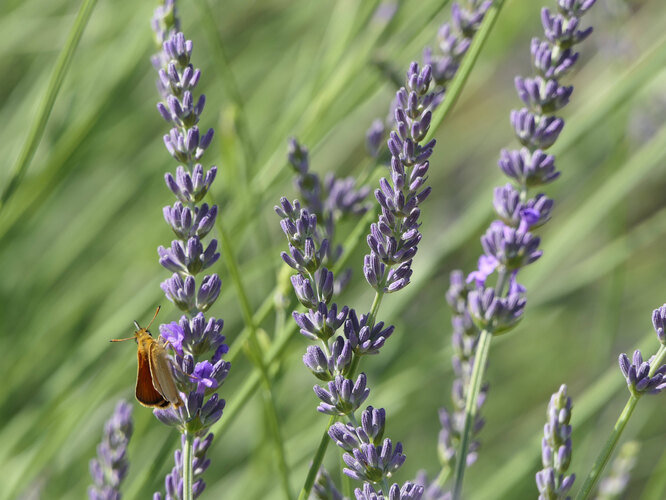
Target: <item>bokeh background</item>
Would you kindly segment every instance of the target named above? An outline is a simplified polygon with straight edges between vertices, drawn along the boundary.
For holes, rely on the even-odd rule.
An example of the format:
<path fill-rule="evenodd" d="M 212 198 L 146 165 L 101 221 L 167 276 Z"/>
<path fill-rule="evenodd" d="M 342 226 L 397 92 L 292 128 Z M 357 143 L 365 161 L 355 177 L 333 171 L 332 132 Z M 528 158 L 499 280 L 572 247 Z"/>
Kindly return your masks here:
<path fill-rule="evenodd" d="M 161 322 L 177 319 L 177 311 L 163 296 L 158 283 L 169 275 L 157 262 L 156 246 L 172 240 L 160 209 L 173 200 L 162 179 L 176 165 L 161 145 L 166 126 L 156 111 L 155 75 L 148 58 L 155 49 L 149 23 L 154 2 L 98 1 L 56 101 L 41 143 L 22 183 L 0 214 L 0 498 L 83 498 L 89 481 L 88 463 L 116 401 L 122 397 L 135 404 L 135 433 L 129 448 L 131 467 L 124 489 L 126 498 L 150 498 L 172 466 L 178 436 L 134 401 L 135 345 L 108 343 L 109 338 L 131 336 L 133 319 L 146 324 L 157 304 L 162 304 Z M 574 401 L 574 469 L 581 484 L 628 395 L 616 356 L 640 346 L 649 353 L 658 349 L 650 324 L 651 311 L 666 301 L 666 73 L 666 9 L 662 1 L 601 0 L 586 19 L 596 30 L 582 46 L 582 65 L 568 80 L 576 86 L 571 104 L 563 111 L 567 124 L 555 148 L 562 177 L 546 191 L 557 202 L 554 218 L 542 231 L 544 257 L 521 275 L 529 291 L 526 318 L 516 330 L 493 343 L 487 377 L 492 387 L 483 411 L 487 419 L 480 459 L 466 474 L 468 499 L 535 498 L 534 474 L 540 465 L 540 439 L 549 395 L 565 382 Z M 385 117 L 395 88 L 389 73 L 403 75 L 408 63 L 434 42 L 438 26 L 451 17 L 448 2 L 424 0 L 391 4 L 361 0 L 330 2 L 274 0 L 181 0 L 182 29 L 194 43 L 194 63 L 204 71 L 200 84 L 208 99 L 201 127 L 214 126 L 217 134 L 206 159 L 220 167 L 213 198 L 218 203 L 255 309 L 291 298 L 290 290 L 276 294 L 284 239 L 272 208 L 281 195 L 296 196 L 286 158 L 287 137 L 296 136 L 310 148 L 313 171 L 358 176 L 373 166 L 365 151 L 365 131 L 375 117 Z M 444 299 L 451 269 L 471 270 L 480 251 L 479 237 L 491 219 L 492 186 L 503 181 L 495 164 L 500 147 L 515 145 L 507 114 L 520 103 L 512 87 L 515 74 L 530 74 L 529 40 L 540 33 L 540 1 L 508 0 L 454 110 L 439 128 L 429 179 L 434 191 L 423 207 L 423 239 L 408 289 L 385 298 L 379 316 L 397 327 L 381 355 L 363 360 L 372 390 L 368 403 L 387 408 L 389 437 L 403 442 L 408 459 L 397 479 L 403 482 L 424 468 L 432 478 L 437 472 L 438 408 L 450 402 L 450 315 Z M 80 4 L 78 0 L 3 0 L 0 4 L 0 187 L 7 183 Z M 277 483 L 275 453 L 258 393 L 215 438 L 204 498 L 282 499 Z M 274 389 L 291 472 L 292 489 L 298 489 L 327 418 L 317 413 L 312 378 L 300 361 L 307 342 L 296 333 L 275 371 Z M 663 396 L 643 398 L 622 439 L 637 439 L 641 446 L 628 498 L 666 498 L 666 431 Z M 211 312 L 225 320 L 224 334 L 233 343 L 243 328 L 239 305 L 222 258 L 214 269 L 223 277 L 223 293 Z M 355 277 L 339 302 L 368 310 L 373 296 L 360 271 L 366 249 L 363 235 L 348 259 Z M 231 375 L 222 390 L 230 408 L 253 367 L 237 342 Z M 267 348 L 281 324 L 291 321 L 288 308 L 279 307 L 262 322 L 262 338 Z M 331 445 L 326 463 L 337 477 L 341 454 Z"/>

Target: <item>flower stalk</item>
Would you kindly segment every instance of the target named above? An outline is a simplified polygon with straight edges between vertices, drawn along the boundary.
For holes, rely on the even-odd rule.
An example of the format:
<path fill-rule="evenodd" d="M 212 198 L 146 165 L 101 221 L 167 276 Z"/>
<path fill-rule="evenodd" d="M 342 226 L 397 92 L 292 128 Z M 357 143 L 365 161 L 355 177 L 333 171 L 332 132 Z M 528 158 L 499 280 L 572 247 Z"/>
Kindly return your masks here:
<path fill-rule="evenodd" d="M 590 496 L 600 478 L 602 473 L 609 461 L 627 424 L 634 411 L 639 400 L 646 393 L 657 393 L 666 388 L 666 384 L 663 380 L 663 375 L 666 371 L 666 365 L 661 364 L 666 360 L 666 347 L 662 344 L 655 356 L 650 359 L 646 376 L 637 382 L 632 382 L 628 377 L 628 385 L 630 392 L 630 396 L 615 424 L 602 450 L 596 459 L 590 472 L 576 497 L 576 500 L 585 500 Z M 657 376 L 657 381 L 653 383 L 654 387 L 651 392 L 644 390 L 651 382 L 640 384 L 645 380 L 651 381 L 655 379 Z M 656 330 L 661 341 L 663 335 L 663 320 L 660 330 Z M 666 305 L 654 311 L 656 313 L 661 310 L 666 313 Z M 644 385 L 643 390 L 637 390 L 637 384 L 639 388 Z M 622 368 L 622 356 L 620 363 Z"/>
<path fill-rule="evenodd" d="M 578 55 L 572 47 L 588 37 L 593 28 L 580 29 L 580 18 L 594 5 L 595 0 L 558 0 L 557 12 L 543 7 L 541 18 L 545 40 L 533 39 L 531 45 L 532 63 L 536 74 L 531 77 L 515 77 L 516 92 L 526 107 L 512 111 L 510 116 L 515 135 L 522 147 L 514 150 L 501 150 L 498 166 L 513 181 L 495 189 L 493 204 L 498 220 L 493 221 L 481 240 L 484 253 L 478 260 L 478 269 L 467 276 L 467 287 L 453 278 L 447 299 L 454 308 L 454 326 L 458 339 L 463 332 L 473 339 L 474 330 L 470 325 L 470 319 L 480 332 L 471 375 L 468 382 L 465 371 L 471 360 L 467 352 L 464 360 L 458 356 L 453 360 L 459 379 L 456 383 L 465 398 L 463 425 L 460 431 L 453 496 L 457 500 L 461 497 L 464 473 L 470 462 L 468 458 L 471 434 L 479 428 L 476 417 L 486 394 L 481 395 L 481 383 L 486 366 L 490 337 L 510 330 L 521 320 L 525 305 L 525 288 L 517 282 L 517 275 L 521 269 L 539 259 L 543 253 L 539 250 L 540 238 L 532 232 L 550 219 L 553 201 L 541 193 L 529 199 L 529 188 L 544 185 L 560 176 L 555 167 L 555 157 L 545 152 L 556 142 L 564 126 L 564 120 L 554 114 L 569 102 L 574 87 L 561 85 L 560 80 L 576 63 Z M 497 271 L 496 287 L 487 287 L 487 279 Z M 452 426 L 449 432 L 454 438 L 457 430 Z"/>

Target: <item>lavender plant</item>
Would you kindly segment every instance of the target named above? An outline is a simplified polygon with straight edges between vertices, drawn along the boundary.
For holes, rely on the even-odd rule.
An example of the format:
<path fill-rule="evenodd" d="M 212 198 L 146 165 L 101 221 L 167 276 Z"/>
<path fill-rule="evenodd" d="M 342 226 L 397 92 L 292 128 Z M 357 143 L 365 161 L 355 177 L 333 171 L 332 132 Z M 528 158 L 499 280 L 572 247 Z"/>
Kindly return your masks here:
<path fill-rule="evenodd" d="M 466 0 L 462 2 L 453 2 L 451 9 L 451 21 L 444 24 L 438 29 L 436 51 L 429 47 L 424 48 L 423 55 L 423 65 L 431 68 L 432 85 L 431 92 L 433 96 L 429 104 L 431 111 L 441 104 L 451 80 L 455 77 L 476 33 L 477 33 L 486 13 L 492 4 L 492 0 Z M 367 131 L 366 136 L 366 148 L 371 157 L 378 157 L 387 129 L 392 128 L 395 122 L 394 114 L 399 104 L 395 99 L 386 120 L 375 119 Z"/>
<path fill-rule="evenodd" d="M 428 108 L 434 95 L 428 92 L 431 81 L 431 70 L 428 65 L 421 69 L 413 62 L 407 74 L 407 84 L 397 92 L 396 127 L 388 142 L 391 153 L 391 182 L 384 177 L 375 193 L 382 211 L 377 222 L 372 224 L 368 242 L 371 252 L 364 259 L 364 275 L 376 293 L 370 312 L 359 316 L 355 310 L 332 302 L 334 291 L 334 275 L 323 264 L 330 251 L 330 242 L 325 236 L 332 234 L 330 228 L 320 232 L 317 226 L 317 215 L 311 213 L 296 201 L 292 204 L 284 197 L 275 212 L 282 218 L 281 225 L 289 243 L 289 253 L 282 252 L 282 259 L 299 273 L 291 279 L 299 302 L 309 310 L 305 313 L 294 312 L 293 316 L 305 337 L 321 342 L 321 346 L 309 346 L 303 359 L 306 365 L 316 377 L 328 383 L 326 388 L 315 386 L 314 390 L 320 401 L 318 411 L 331 415 L 327 434 L 345 450 L 346 475 L 365 484 L 355 492 L 357 498 L 381 498 L 387 495 L 398 498 L 420 498 L 423 488 L 412 483 L 389 486 L 388 479 L 404 461 L 401 443 L 393 445 L 390 439 L 381 440 L 384 429 L 385 412 L 368 407 L 363 413 L 360 428 L 354 415 L 369 395 L 365 373 L 355 375 L 361 356 L 377 353 L 395 328 L 376 321 L 378 309 L 384 294 L 400 290 L 408 284 L 411 274 L 411 264 L 421 237 L 419 230 L 420 203 L 430 194 L 430 188 L 424 186 L 434 141 L 422 144 L 429 129 L 431 112 Z M 324 435 L 299 498 L 306 498 L 309 494 L 329 440 Z M 290 149 L 290 161 L 303 177 L 307 172 L 307 155 L 293 143 Z M 310 181 L 310 190 L 304 191 L 302 180 L 296 182 L 311 207 L 318 207 L 317 183 Z M 335 422 L 338 417 L 347 417 L 348 423 Z M 343 335 L 335 334 L 344 324 Z M 381 488 L 378 493 L 374 486 L 379 484 Z"/>
<path fill-rule="evenodd" d="M 478 269 L 468 276 L 469 290 L 458 293 L 454 305 L 454 322 L 466 324 L 465 309 L 479 332 L 477 340 L 473 331 L 466 335 L 473 346 L 463 357 L 456 355 L 453 365 L 465 363 L 473 367 L 467 381 L 463 377 L 458 379 L 462 389 L 454 389 L 456 394 L 462 392 L 465 396 L 464 418 L 458 428 L 452 427 L 452 436 L 458 435 L 460 443 L 455 472 L 454 498 L 460 498 L 472 435 L 479 426 L 478 414 L 486 393 L 481 388 L 492 336 L 510 331 L 520 320 L 526 303 L 525 290 L 517 281 L 517 275 L 521 269 L 539 259 L 542 253 L 539 249 L 540 239 L 532 231 L 549 220 L 553 202 L 541 193 L 529 199 L 528 188 L 549 184 L 559 176 L 554 157 L 546 152 L 556 141 L 564 126 L 563 119 L 553 115 L 568 103 L 574 87 L 561 85 L 560 80 L 576 63 L 578 56 L 573 47 L 589 36 L 593 28 L 580 29 L 580 18 L 594 5 L 595 0 L 558 0 L 558 12 L 553 12 L 545 7 L 542 11 L 541 19 L 546 40 L 533 39 L 531 45 L 532 60 L 535 75 L 531 77 L 517 77 L 515 81 L 516 91 L 526 107 L 511 112 L 511 121 L 516 137 L 523 147 L 515 150 L 501 150 L 499 167 L 513 182 L 495 189 L 493 204 L 499 219 L 493 221 L 481 240 L 484 253 L 478 260 Z M 459 344 L 463 332 L 459 330 L 453 340 Z M 492 287 L 487 279 L 496 273 L 495 282 Z M 461 277 L 457 273 L 451 281 L 457 284 Z M 474 362 L 466 355 L 473 352 Z"/>
<path fill-rule="evenodd" d="M 164 139 L 167 151 L 179 164 L 175 176 L 170 173 L 165 174 L 166 184 L 178 201 L 164 208 L 164 218 L 176 236 L 169 248 L 158 247 L 160 265 L 173 273 L 161 286 L 167 298 L 184 313 L 179 321 L 161 325 L 160 333 L 174 352 L 174 361 L 178 369 L 174 373 L 184 404 L 181 408 L 154 409 L 155 416 L 166 425 L 176 427 L 182 435 L 182 449 L 175 452 L 175 466 L 165 479 L 166 499 L 189 499 L 198 497 L 206 486 L 201 477 L 211 462 L 204 456 L 214 437 L 208 430 L 221 417 L 226 402 L 216 393 L 229 372 L 230 364 L 222 359 L 228 348 L 221 333 L 224 321 L 203 315 L 214 303 L 220 293 L 221 281 L 217 274 L 201 274 L 218 260 L 217 240 L 212 238 L 207 245 L 202 242 L 212 229 L 219 209 L 202 202 L 216 176 L 217 168 L 213 166 L 206 170 L 200 162 L 213 137 L 213 129 L 201 134 L 198 123 L 205 104 L 205 95 L 194 96 L 201 72 L 191 64 L 192 44 L 179 30 L 179 23 L 174 0 L 167 0 L 155 10 L 152 26 L 162 50 L 151 59 L 159 76 L 157 84 L 162 99 L 157 106 L 159 113 L 172 127 Z M 163 498 L 161 493 L 155 493 L 155 500 Z"/>
<path fill-rule="evenodd" d="M 88 496 L 90 500 L 118 500 L 122 498 L 120 487 L 128 472 L 129 464 L 127 457 L 127 448 L 133 432 L 132 414 L 132 407 L 126 402 L 121 400 L 117 404 L 112 415 L 105 424 L 102 441 L 97 448 L 97 458 L 91 460 L 89 467 L 94 484 L 88 488 Z"/>

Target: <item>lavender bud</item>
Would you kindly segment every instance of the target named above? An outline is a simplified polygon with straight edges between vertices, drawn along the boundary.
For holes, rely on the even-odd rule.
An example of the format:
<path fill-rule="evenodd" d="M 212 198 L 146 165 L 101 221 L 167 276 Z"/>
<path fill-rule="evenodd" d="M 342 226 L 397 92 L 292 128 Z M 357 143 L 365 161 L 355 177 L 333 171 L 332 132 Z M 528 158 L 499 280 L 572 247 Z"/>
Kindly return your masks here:
<path fill-rule="evenodd" d="M 347 379 L 340 375 L 336 376 L 334 380 L 328 383 L 328 390 L 324 389 L 319 386 L 314 386 L 314 391 L 318 398 L 322 401 L 316 409 L 322 413 L 333 415 L 347 415 L 356 411 L 368 396 L 370 390 L 366 387 L 367 383 L 367 379 L 365 374 L 361 373 L 358 377 L 355 383 L 351 380 Z"/>
<path fill-rule="evenodd" d="M 619 364 L 628 386 L 631 393 L 635 395 L 639 395 L 643 393 L 652 394 L 657 394 L 666 388 L 666 380 L 663 379 L 666 372 L 666 365 L 661 366 L 650 376 L 652 357 L 649 361 L 644 361 L 640 351 L 636 350 L 631 361 L 624 353 L 619 356 Z"/>
<path fill-rule="evenodd" d="M 402 443 L 397 443 L 394 447 L 390 439 L 386 438 L 381 446 L 372 444 L 362 443 L 350 453 L 343 454 L 343 460 L 348 467 L 342 470 L 347 476 L 360 481 L 366 481 L 374 483 L 380 482 L 383 478 L 392 476 L 402 465 L 406 458 L 402 453 Z"/>
<path fill-rule="evenodd" d="M 666 319 L 666 304 L 665 304 L 659 308 L 654 310 L 652 316 L 652 320 L 655 331 L 659 340 L 662 345 L 666 345 L 666 335 L 665 331 Z"/>

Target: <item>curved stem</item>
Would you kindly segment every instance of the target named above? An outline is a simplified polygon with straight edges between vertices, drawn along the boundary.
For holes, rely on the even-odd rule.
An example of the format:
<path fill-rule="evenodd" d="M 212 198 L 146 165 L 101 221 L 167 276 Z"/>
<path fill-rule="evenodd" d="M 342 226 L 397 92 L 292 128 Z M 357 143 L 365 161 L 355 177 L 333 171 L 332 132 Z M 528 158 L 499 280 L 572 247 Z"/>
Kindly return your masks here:
<path fill-rule="evenodd" d="M 641 396 L 641 393 L 632 393 L 622 412 L 618 418 L 612 431 L 604 447 L 597 458 L 592 468 L 578 494 L 575 500 L 583 500 L 587 498 L 593 490 L 610 458 L 626 425 L 634 410 L 637 403 Z M 653 375 L 655 371 L 659 368 L 666 357 L 666 347 L 662 345 L 652 361 L 649 376 Z"/>
<path fill-rule="evenodd" d="M 479 342 L 476 350 L 474 364 L 466 399 L 465 416 L 464 424 L 461 437 L 460 449 L 458 455 L 455 472 L 455 483 L 453 499 L 457 500 L 461 497 L 463 481 L 472 429 L 477 415 L 478 410 L 477 401 L 486 367 L 490 344 L 492 337 L 492 333 L 487 330 L 481 330 Z"/>
<path fill-rule="evenodd" d="M 183 500 L 193 500 L 193 471 L 192 467 L 193 451 L 193 445 L 194 435 L 186 430 L 184 434 L 185 438 L 185 442 L 183 444 Z"/>
<path fill-rule="evenodd" d="M 47 89 L 30 129 L 29 134 L 9 177 L 8 181 L 0 196 L 0 213 L 20 184 L 40 142 L 57 96 L 70 65 L 75 51 L 79 43 L 97 0 L 85 0 L 80 8 L 65 45 L 60 53 L 54 69 L 49 81 Z"/>

